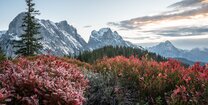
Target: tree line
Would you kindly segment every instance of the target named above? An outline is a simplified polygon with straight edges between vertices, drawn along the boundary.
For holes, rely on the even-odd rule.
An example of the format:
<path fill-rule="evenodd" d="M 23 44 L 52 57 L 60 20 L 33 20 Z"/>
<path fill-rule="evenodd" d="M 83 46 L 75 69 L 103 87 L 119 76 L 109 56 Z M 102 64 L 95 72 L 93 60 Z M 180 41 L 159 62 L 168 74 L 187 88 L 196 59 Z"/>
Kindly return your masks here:
<path fill-rule="evenodd" d="M 153 53 L 146 51 L 148 50 L 144 50 L 137 48 L 128 47 L 122 46 L 115 46 L 117 47 L 111 46 L 107 46 L 105 47 L 91 51 L 85 51 L 81 53 L 77 56 L 75 56 L 75 58 L 80 60 L 81 61 L 90 63 L 94 63 L 96 60 L 101 59 L 104 57 L 108 57 L 110 58 L 121 55 L 127 57 L 128 57 L 132 56 L 137 57 L 141 59 L 143 57 L 144 57 L 150 60 L 152 59 L 158 61 L 164 61 L 168 60 L 166 58 L 156 54 L 157 53 Z"/>

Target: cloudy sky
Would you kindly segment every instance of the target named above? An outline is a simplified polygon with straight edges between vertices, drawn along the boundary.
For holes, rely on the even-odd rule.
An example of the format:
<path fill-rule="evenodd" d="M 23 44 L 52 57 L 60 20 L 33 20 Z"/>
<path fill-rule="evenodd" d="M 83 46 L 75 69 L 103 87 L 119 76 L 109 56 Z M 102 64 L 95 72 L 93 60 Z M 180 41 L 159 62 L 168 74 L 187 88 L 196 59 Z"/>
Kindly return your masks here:
<path fill-rule="evenodd" d="M 143 46 L 151 46 L 163 41 L 170 40 L 177 47 L 185 49 L 189 49 L 197 47 L 207 47 L 208 43 L 208 0 L 34 0 L 36 4 L 36 8 L 41 11 L 41 15 L 37 18 L 44 19 L 48 19 L 55 22 L 58 22 L 62 20 L 67 20 L 69 24 L 75 26 L 78 30 L 78 31 L 84 38 L 87 41 L 92 30 L 98 30 L 103 27 L 109 27 L 121 34 L 124 39 Z M 19 13 L 25 10 L 25 4 L 24 0 L 4 0 L 0 0 L 0 30 L 7 30 L 10 21 Z"/>

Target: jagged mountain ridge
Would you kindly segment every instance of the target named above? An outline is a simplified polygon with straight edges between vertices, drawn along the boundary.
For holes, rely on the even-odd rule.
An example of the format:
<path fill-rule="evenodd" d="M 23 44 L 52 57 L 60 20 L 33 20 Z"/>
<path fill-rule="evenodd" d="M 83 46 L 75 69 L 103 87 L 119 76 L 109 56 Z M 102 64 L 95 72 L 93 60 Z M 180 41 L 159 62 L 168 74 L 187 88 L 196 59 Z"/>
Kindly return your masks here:
<path fill-rule="evenodd" d="M 67 23 L 67 21 L 63 21 L 56 23 L 53 22 L 49 20 L 44 20 L 36 19 L 40 26 L 41 27 L 39 31 L 41 33 L 40 36 L 44 37 L 41 41 L 43 48 L 40 52 L 40 53 L 45 54 L 50 54 L 59 56 L 68 55 L 73 55 L 78 54 L 83 51 L 86 50 L 92 50 L 111 45 L 112 46 L 124 46 L 138 48 L 142 48 L 142 47 L 132 44 L 131 42 L 125 41 L 123 39 L 115 30 L 114 32 L 109 28 L 103 28 L 98 31 L 93 30 L 90 36 L 89 42 L 87 44 L 85 41 L 77 32 L 76 28 L 75 28 Z M 21 26 L 22 24 L 25 13 L 24 12 L 19 14 L 12 20 L 13 21 L 9 24 L 9 28 L 8 31 L 4 32 L 2 36 L 0 38 L 0 45 L 1 45 L 4 52 L 5 52 L 6 56 L 10 56 L 14 57 L 15 56 L 14 52 L 18 49 L 15 49 L 12 45 L 13 40 L 19 40 L 19 36 L 24 32 Z"/>
<path fill-rule="evenodd" d="M 91 32 L 90 38 L 86 47 L 86 49 L 92 50 L 104 47 L 105 46 L 119 46 L 134 47 L 138 47 L 130 42 L 123 40 L 123 38 L 115 31 L 113 31 L 109 28 L 102 28 L 98 31 L 94 30 Z"/>
<path fill-rule="evenodd" d="M 77 54 L 81 51 L 83 51 L 84 47 L 87 44 L 82 37 L 78 34 L 76 29 L 65 21 L 60 21 L 62 22 L 55 23 L 49 20 L 42 20 L 36 19 L 38 23 L 39 23 L 41 28 L 39 30 L 41 34 L 40 34 L 43 39 L 41 41 L 42 45 L 43 43 L 43 48 L 40 52 L 44 54 L 51 53 L 49 54 L 60 56 L 72 54 Z M 8 57 L 9 56 L 15 56 L 14 51 L 17 50 L 13 48 L 12 44 L 12 40 L 18 40 L 20 35 L 23 33 L 24 33 L 22 28 L 21 25 L 23 21 L 24 20 L 22 20 L 25 14 L 26 13 L 21 13 L 16 17 L 15 17 L 11 23 L 10 23 L 8 31 L 4 34 L 2 36 L 0 39 L 0 44 L 2 45 L 2 49 Z"/>
<path fill-rule="evenodd" d="M 153 52 L 165 57 L 172 58 L 181 58 L 186 59 L 190 61 L 196 62 L 200 61 L 198 62 L 208 62 L 208 58 L 207 53 L 208 55 L 208 49 L 201 49 L 197 48 L 190 50 L 184 50 L 176 48 L 170 41 L 165 41 L 167 42 L 162 42 L 159 44 L 155 46 L 147 48 L 150 52 Z"/>

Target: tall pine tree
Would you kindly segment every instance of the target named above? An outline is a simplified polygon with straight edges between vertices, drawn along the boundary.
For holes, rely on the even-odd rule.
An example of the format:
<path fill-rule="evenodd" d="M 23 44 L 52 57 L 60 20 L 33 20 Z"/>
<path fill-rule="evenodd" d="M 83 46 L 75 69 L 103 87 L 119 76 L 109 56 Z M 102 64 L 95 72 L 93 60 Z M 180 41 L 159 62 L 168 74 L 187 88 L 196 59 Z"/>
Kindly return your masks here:
<path fill-rule="evenodd" d="M 23 18 L 23 22 L 22 27 L 24 31 L 25 32 L 21 35 L 20 36 L 20 40 L 18 40 L 14 41 L 14 47 L 17 48 L 17 52 L 16 50 L 15 54 L 25 56 L 32 56 L 36 54 L 38 54 L 39 51 L 42 47 L 41 42 L 40 44 L 41 37 L 39 37 L 37 36 L 41 33 L 37 30 L 39 30 L 40 26 L 37 22 L 36 18 L 35 20 L 35 15 L 39 15 L 39 11 L 34 9 L 35 3 L 31 3 L 34 1 L 32 0 L 25 0 L 27 5 L 27 12 L 25 12 L 25 17 Z"/>
<path fill-rule="evenodd" d="M 4 54 L 1 47 L 0 48 L 0 63 L 6 59 L 5 55 Z"/>

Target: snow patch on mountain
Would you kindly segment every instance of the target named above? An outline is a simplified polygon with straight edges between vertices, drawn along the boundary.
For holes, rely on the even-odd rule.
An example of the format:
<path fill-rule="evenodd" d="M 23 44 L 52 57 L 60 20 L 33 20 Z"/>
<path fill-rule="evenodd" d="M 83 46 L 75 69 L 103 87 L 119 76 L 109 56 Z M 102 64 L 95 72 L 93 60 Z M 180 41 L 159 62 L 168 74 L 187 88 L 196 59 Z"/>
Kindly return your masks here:
<path fill-rule="evenodd" d="M 53 22 L 49 20 L 42 20 L 36 19 L 39 24 L 40 24 L 40 28 L 39 32 L 42 33 L 39 35 L 43 38 L 41 41 L 42 45 L 43 43 L 43 48 L 40 52 L 44 54 L 51 53 L 49 54 L 60 56 L 72 54 L 77 54 L 84 49 L 84 46 L 86 46 L 86 43 L 82 37 L 78 34 L 76 29 L 72 26 L 67 23 L 67 21 L 63 21 L 56 23 Z M 16 17 L 14 19 L 10 24 L 9 26 L 9 30 L 4 34 L 2 36 L 0 39 L 0 43 L 2 46 L 3 51 L 5 52 L 7 56 L 15 56 L 14 52 L 18 49 L 13 48 L 12 44 L 13 40 L 19 40 L 19 36 L 24 33 L 24 32 L 21 26 L 23 21 L 24 20 L 22 20 L 25 15 L 25 13 L 21 13 Z"/>

